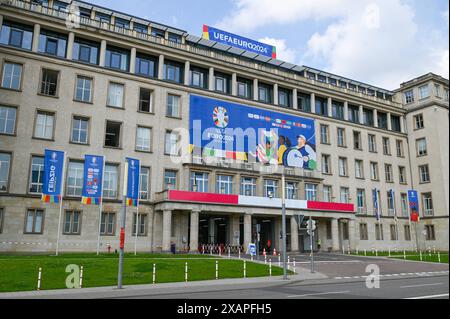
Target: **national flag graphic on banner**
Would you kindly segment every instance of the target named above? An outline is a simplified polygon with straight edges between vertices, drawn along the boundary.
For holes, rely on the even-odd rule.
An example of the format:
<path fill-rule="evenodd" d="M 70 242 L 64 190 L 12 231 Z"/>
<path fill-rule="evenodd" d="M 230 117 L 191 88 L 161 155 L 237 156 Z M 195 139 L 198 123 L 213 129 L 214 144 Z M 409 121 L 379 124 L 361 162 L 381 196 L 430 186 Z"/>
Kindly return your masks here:
<path fill-rule="evenodd" d="M 65 158 L 64 152 L 51 150 L 45 150 L 44 167 L 44 171 L 43 188 L 41 200 L 45 203 L 60 203 L 62 196 L 62 188 L 63 170 Z"/>

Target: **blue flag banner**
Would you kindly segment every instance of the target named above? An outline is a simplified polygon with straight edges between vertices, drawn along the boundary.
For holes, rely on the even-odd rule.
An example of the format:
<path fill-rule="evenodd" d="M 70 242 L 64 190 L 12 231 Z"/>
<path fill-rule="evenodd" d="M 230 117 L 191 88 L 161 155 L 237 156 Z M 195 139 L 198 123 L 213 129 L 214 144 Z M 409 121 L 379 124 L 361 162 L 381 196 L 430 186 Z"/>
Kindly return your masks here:
<path fill-rule="evenodd" d="M 64 152 L 49 150 L 45 150 L 44 169 L 44 175 L 42 197 L 42 201 L 48 203 L 59 203 L 61 199 L 62 193 L 62 189 L 63 171 L 65 156 Z"/>
<path fill-rule="evenodd" d="M 84 180 L 82 196 L 82 203 L 88 205 L 99 205 L 102 200 L 103 174 L 104 158 L 103 156 L 99 156 L 85 155 L 84 176 Z"/>
<path fill-rule="evenodd" d="M 376 189 L 373 190 L 373 195 L 374 211 L 377 221 L 380 221 L 381 217 L 379 205 L 379 201 L 378 190 Z"/>
<path fill-rule="evenodd" d="M 127 191 L 127 195 L 126 202 L 127 206 L 132 206 L 137 207 L 139 201 L 140 179 L 140 161 L 135 159 L 130 158 L 126 158 L 128 165 Z"/>
<path fill-rule="evenodd" d="M 416 222 L 420 221 L 419 220 L 419 209 L 418 192 L 414 190 L 409 190 L 408 193 L 408 199 L 410 211 L 410 215 L 411 221 Z"/>

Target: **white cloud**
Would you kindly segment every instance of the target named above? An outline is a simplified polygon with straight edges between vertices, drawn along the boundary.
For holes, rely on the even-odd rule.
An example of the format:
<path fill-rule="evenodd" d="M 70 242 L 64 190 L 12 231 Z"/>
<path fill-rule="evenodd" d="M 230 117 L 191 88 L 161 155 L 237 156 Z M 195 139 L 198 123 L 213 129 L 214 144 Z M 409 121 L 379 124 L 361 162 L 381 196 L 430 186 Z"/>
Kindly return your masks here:
<path fill-rule="evenodd" d="M 293 49 L 287 47 L 285 39 L 277 39 L 266 37 L 265 38 L 259 39 L 260 42 L 275 46 L 277 49 L 277 59 L 282 60 L 288 62 L 295 63 L 297 52 Z"/>

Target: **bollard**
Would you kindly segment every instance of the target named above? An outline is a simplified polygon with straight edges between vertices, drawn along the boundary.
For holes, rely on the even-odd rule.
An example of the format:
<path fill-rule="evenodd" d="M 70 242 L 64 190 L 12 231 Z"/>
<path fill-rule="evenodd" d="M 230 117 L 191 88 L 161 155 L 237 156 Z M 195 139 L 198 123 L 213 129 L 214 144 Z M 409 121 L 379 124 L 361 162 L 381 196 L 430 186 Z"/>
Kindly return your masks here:
<path fill-rule="evenodd" d="M 431 257 L 432 256 L 431 251 L 431 247 L 429 247 L 429 256 Z"/>
<path fill-rule="evenodd" d="M 82 288 L 83 278 L 83 266 L 81 266 L 80 269 L 80 276 L 79 283 L 80 289 Z"/>
<path fill-rule="evenodd" d="M 345 254 L 345 248 L 346 247 L 342 246 L 342 254 Z"/>
<path fill-rule="evenodd" d="M 281 266 L 281 255 L 278 255 L 278 264 L 280 268 Z"/>
<path fill-rule="evenodd" d="M 268 256 L 264 255 L 264 263 L 267 264 L 267 257 Z"/>
<path fill-rule="evenodd" d="M 186 261 L 185 266 L 185 281 L 187 284 L 188 280 L 188 264 Z"/>
<path fill-rule="evenodd" d="M 241 259 L 241 249 L 239 246 L 238 253 L 238 258 Z"/>
<path fill-rule="evenodd" d="M 367 251 L 368 250 L 364 249 L 364 255 L 367 256 Z"/>
<path fill-rule="evenodd" d="M 376 253 L 375 251 L 377 258 L 378 256 L 378 249 L 376 249 Z"/>
<path fill-rule="evenodd" d="M 216 273 L 215 271 L 216 280 L 220 279 L 219 278 L 219 268 L 218 261 L 216 261 Z"/>
<path fill-rule="evenodd" d="M 359 255 L 359 250 L 360 249 L 356 248 L 356 255 Z"/>
<path fill-rule="evenodd" d="M 153 264 L 153 270 L 152 279 L 152 283 L 155 284 L 156 282 L 156 264 Z"/>
<path fill-rule="evenodd" d="M 39 268 L 38 271 L 38 275 L 37 290 L 39 291 L 41 287 L 42 272 L 42 268 Z"/>
<path fill-rule="evenodd" d="M 352 254 L 351 253 L 350 245 L 348 245 L 348 255 Z"/>
<path fill-rule="evenodd" d="M 423 261 L 422 255 L 422 251 L 420 251 L 420 261 Z"/>
<path fill-rule="evenodd" d="M 389 247 L 388 252 L 388 257 L 391 257 L 391 251 Z"/>
<path fill-rule="evenodd" d="M 272 261 L 270 258 L 269 263 L 269 275 L 271 278 L 272 274 Z"/>
<path fill-rule="evenodd" d="M 231 250 L 229 246 L 228 249 L 228 258 L 231 259 Z"/>
<path fill-rule="evenodd" d="M 441 256 L 439 250 L 438 253 L 438 262 L 441 263 Z"/>
<path fill-rule="evenodd" d="M 293 262 L 293 272 L 296 273 L 296 262 L 294 257 Z"/>
<path fill-rule="evenodd" d="M 251 255 L 251 261 L 253 261 L 253 255 Z"/>
<path fill-rule="evenodd" d="M 406 251 L 404 249 L 404 260 L 406 260 Z"/>
<path fill-rule="evenodd" d="M 246 260 L 244 260 L 243 269 L 244 274 L 244 278 L 246 278 L 247 274 L 246 273 Z"/>
<path fill-rule="evenodd" d="M 287 261 L 289 267 L 290 264 L 290 257 L 289 255 Z"/>
<path fill-rule="evenodd" d="M 436 248 L 437 247 L 433 246 L 433 253 L 436 254 Z"/>

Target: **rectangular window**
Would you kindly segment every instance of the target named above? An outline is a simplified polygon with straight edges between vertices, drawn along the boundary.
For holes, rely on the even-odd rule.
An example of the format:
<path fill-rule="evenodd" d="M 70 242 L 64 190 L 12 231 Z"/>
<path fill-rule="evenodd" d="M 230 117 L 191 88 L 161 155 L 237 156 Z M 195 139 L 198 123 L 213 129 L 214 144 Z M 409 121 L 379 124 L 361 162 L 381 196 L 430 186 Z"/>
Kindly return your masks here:
<path fill-rule="evenodd" d="M 354 131 L 353 133 L 354 149 L 357 150 L 362 150 L 362 144 L 361 137 L 361 133 L 359 132 Z"/>
<path fill-rule="evenodd" d="M 36 209 L 28 209 L 27 212 L 26 216 L 25 229 L 24 233 L 27 234 L 42 234 L 43 232 L 43 228 L 44 210 Z"/>
<path fill-rule="evenodd" d="M 371 134 L 368 135 L 368 140 L 369 152 L 376 153 L 377 151 L 376 136 Z"/>
<path fill-rule="evenodd" d="M 427 84 L 428 85 L 424 85 L 419 87 L 419 91 L 420 99 L 424 99 L 429 97 L 430 95 L 429 85 Z"/>
<path fill-rule="evenodd" d="M 69 161 L 68 167 L 67 178 L 67 196 L 80 197 L 82 196 L 83 181 L 84 171 L 84 163 L 77 161 Z"/>
<path fill-rule="evenodd" d="M 258 90 L 258 95 L 259 101 L 266 103 L 273 103 L 273 90 L 272 86 L 267 84 L 261 83 L 259 83 Z M 285 96 L 282 98 L 286 98 Z"/>
<path fill-rule="evenodd" d="M 419 171 L 420 183 L 427 183 L 431 182 L 430 176 L 429 167 L 428 165 L 421 165 L 423 166 L 419 166 Z"/>
<path fill-rule="evenodd" d="M 121 133 L 122 123 L 110 121 L 107 121 L 106 125 L 105 138 L 105 147 L 121 148 Z"/>
<path fill-rule="evenodd" d="M 15 129 L 16 119 L 17 109 L 14 107 L 0 106 L 0 134 L 11 135 L 15 134 Z"/>
<path fill-rule="evenodd" d="M 44 157 L 40 156 L 33 156 L 31 162 L 31 169 L 30 178 L 29 193 L 35 194 L 39 194 L 42 193 L 43 182 L 44 172 Z"/>
<path fill-rule="evenodd" d="M 123 29 L 129 29 L 130 25 L 130 22 L 127 20 L 121 19 L 116 17 L 115 20 L 115 26 L 117 31 L 119 32 L 123 32 Z"/>
<path fill-rule="evenodd" d="M 322 173 L 325 174 L 331 174 L 331 159 L 330 155 L 323 154 L 322 157 Z"/>
<path fill-rule="evenodd" d="M 241 180 L 241 188 L 240 195 L 247 196 L 256 196 L 256 178 L 246 177 L 242 177 Z"/>
<path fill-rule="evenodd" d="M 409 207 L 408 198 L 406 193 L 401 193 L 401 208 L 402 216 L 404 217 L 408 217 L 409 215 Z"/>
<path fill-rule="evenodd" d="M 273 198 L 278 198 L 278 182 L 277 180 L 267 179 L 265 180 L 264 181 L 264 197 Z"/>
<path fill-rule="evenodd" d="M 228 175 L 217 175 L 216 179 L 216 193 L 221 194 L 225 194 L 229 195 L 233 194 L 233 177 Z"/>
<path fill-rule="evenodd" d="M 139 90 L 139 110 L 140 112 L 151 113 L 153 112 L 153 91 L 149 89 L 141 88 Z"/>
<path fill-rule="evenodd" d="M 228 94 L 230 93 L 230 78 L 228 75 L 217 72 L 216 71 L 214 75 L 215 77 L 215 89 L 216 91 Z"/>
<path fill-rule="evenodd" d="M 368 109 L 364 108 L 363 109 L 363 124 L 369 126 L 374 126 L 374 114 L 373 110 Z"/>
<path fill-rule="evenodd" d="M 357 213 L 360 214 L 367 214 L 366 203 L 366 197 L 365 190 L 363 189 L 357 189 Z"/>
<path fill-rule="evenodd" d="M 331 220 L 326 220 L 326 236 L 327 240 L 331 240 L 332 238 L 332 224 Z"/>
<path fill-rule="evenodd" d="M 339 147 L 346 147 L 345 129 L 343 128 L 337 128 L 337 142 Z"/>
<path fill-rule="evenodd" d="M 23 66 L 21 64 L 6 62 L 3 64 L 2 81 L 1 87 L 3 88 L 15 90 L 20 90 L 21 88 L 21 82 L 22 70 Z"/>
<path fill-rule="evenodd" d="M 400 117 L 395 115 L 391 115 L 391 127 L 392 131 L 399 132 L 401 132 L 401 124 L 400 124 L 402 119 Z"/>
<path fill-rule="evenodd" d="M 51 140 L 53 139 L 54 125 L 54 115 L 55 114 L 46 112 L 40 111 L 38 111 L 36 117 L 34 136 L 36 138 Z"/>
<path fill-rule="evenodd" d="M 32 46 L 33 28 L 28 26 L 14 23 L 7 21 L 3 21 L 2 29 L 0 27 L 0 44 L 7 45 L 27 50 L 31 50 Z"/>
<path fill-rule="evenodd" d="M 279 94 L 278 100 L 278 104 L 281 106 L 290 108 L 291 106 L 292 108 L 292 92 L 289 90 L 281 88 L 279 88 L 278 96 Z"/>
<path fill-rule="evenodd" d="M 300 92 L 298 92 L 298 98 L 297 96 L 298 102 L 298 109 L 305 112 L 311 112 L 311 97 L 309 94 L 305 94 Z"/>
<path fill-rule="evenodd" d="M 75 116 L 73 119 L 72 123 L 72 127 L 71 142 L 73 143 L 80 144 L 84 144 L 84 145 L 88 144 L 89 138 L 89 119 L 81 117 Z"/>
<path fill-rule="evenodd" d="M 430 193 L 424 193 L 423 195 L 422 193 L 422 198 L 424 210 L 424 216 L 427 217 L 433 217 L 434 215 L 434 210 L 433 205 L 432 194 Z"/>
<path fill-rule="evenodd" d="M 297 199 L 298 195 L 298 187 L 297 183 L 293 182 L 286 182 L 285 188 L 286 190 L 286 199 L 294 200 Z"/>
<path fill-rule="evenodd" d="M 419 114 L 415 116 L 414 117 L 414 126 L 416 130 L 423 129 L 424 127 L 424 119 L 423 114 Z"/>
<path fill-rule="evenodd" d="M 326 202 L 332 202 L 332 186 L 326 185 L 324 185 L 323 188 L 323 201 Z"/>
<path fill-rule="evenodd" d="M 342 226 L 342 239 L 345 240 L 349 240 L 349 227 L 348 223 L 343 223 Z"/>
<path fill-rule="evenodd" d="M 147 77 L 153 78 L 156 76 L 157 70 L 157 59 L 153 57 L 141 54 L 137 54 L 136 58 L 135 71 L 136 75 L 141 75 Z"/>
<path fill-rule="evenodd" d="M 388 164 L 385 164 L 385 178 L 386 182 L 391 182 L 389 183 L 393 182 L 393 176 L 392 165 Z"/>
<path fill-rule="evenodd" d="M 103 236 L 113 236 L 115 235 L 116 221 L 116 214 L 114 213 L 108 212 L 110 213 L 103 212 L 101 216 L 101 221 L 100 234 Z"/>
<path fill-rule="evenodd" d="M 141 167 L 140 174 L 140 197 L 139 195 L 140 200 L 146 201 L 150 199 L 150 168 L 148 167 Z"/>
<path fill-rule="evenodd" d="M 329 132 L 329 127 L 330 126 L 321 124 L 320 126 L 321 138 L 321 143 L 324 144 L 328 144 L 330 143 Z"/>
<path fill-rule="evenodd" d="M 190 181 L 190 190 L 194 192 L 207 193 L 208 193 L 209 189 L 209 175 L 208 173 L 198 172 L 191 172 Z"/>
<path fill-rule="evenodd" d="M 165 170 L 164 173 L 164 189 L 176 189 L 177 187 L 177 171 L 171 170 Z"/>
<path fill-rule="evenodd" d="M 359 107 L 357 106 L 349 105 L 348 110 L 348 120 L 351 122 L 355 123 L 359 123 L 360 121 L 359 111 Z"/>
<path fill-rule="evenodd" d="M 165 38 L 165 32 L 166 31 L 162 30 L 152 27 L 151 30 L 151 35 L 158 38 Z"/>
<path fill-rule="evenodd" d="M 399 183 L 402 184 L 406 184 L 407 182 L 406 172 L 406 168 L 402 166 L 399 166 Z"/>
<path fill-rule="evenodd" d="M 381 241 L 384 240 L 383 225 L 381 224 L 375 224 L 376 239 L 377 241 Z"/>
<path fill-rule="evenodd" d="M 318 97 L 316 97 L 315 102 L 315 106 L 316 114 L 322 115 L 324 116 L 328 116 L 328 102 L 326 99 Z"/>
<path fill-rule="evenodd" d="M 137 215 L 135 212 L 133 215 L 132 236 L 136 236 L 136 225 L 140 225 L 138 227 L 138 231 L 137 235 L 140 236 L 144 237 L 147 236 L 147 225 L 148 215 L 146 214 L 141 214 Z M 137 221 L 138 218 L 138 223 Z"/>
<path fill-rule="evenodd" d="M 397 228 L 395 224 L 391 224 L 393 225 L 390 225 L 390 233 L 391 241 L 397 241 L 398 239 L 397 232 Z"/>
<path fill-rule="evenodd" d="M 181 36 L 177 34 L 169 33 L 168 38 L 169 41 L 171 42 L 178 43 L 182 43 L 182 38 Z"/>
<path fill-rule="evenodd" d="M 387 199 L 388 215 L 390 216 L 394 216 L 395 214 L 395 203 L 394 194 L 390 191 L 388 191 L 387 194 Z"/>
<path fill-rule="evenodd" d="M 405 156 L 404 152 L 403 141 L 400 140 L 396 140 L 396 145 L 397 157 L 403 157 Z"/>
<path fill-rule="evenodd" d="M 151 150 L 151 144 L 152 130 L 151 128 L 143 127 L 139 127 L 138 125 L 137 129 L 136 138 L 136 149 L 137 151 L 150 152 Z"/>
<path fill-rule="evenodd" d="M 179 63 L 170 61 L 166 61 L 164 65 L 164 79 L 169 81 L 173 81 L 178 83 L 182 83 L 183 81 L 183 65 Z"/>
<path fill-rule="evenodd" d="M 350 198 L 349 192 L 349 188 L 345 187 L 341 187 L 340 190 L 340 203 L 349 203 L 349 196 Z"/>
<path fill-rule="evenodd" d="M 360 179 L 364 179 L 364 172 L 363 161 L 361 160 L 355 160 L 355 177 Z"/>
<path fill-rule="evenodd" d="M 67 37 L 66 35 L 50 32 L 42 30 L 39 39 L 39 52 L 42 53 L 59 57 L 64 58 L 66 57 Z"/>
<path fill-rule="evenodd" d="M 417 156 L 426 156 L 427 154 L 427 143 L 425 138 L 420 138 L 422 139 L 417 139 L 416 142 Z"/>
<path fill-rule="evenodd" d="M 168 94 L 167 99 L 167 111 L 166 115 L 170 117 L 180 118 L 180 96 L 174 95 L 172 94 Z"/>
<path fill-rule="evenodd" d="M 0 192 L 7 192 L 8 190 L 10 172 L 11 160 L 11 154 L 9 153 L 2 153 L 4 152 L 0 153 Z M 0 226 L 1 228 L 1 223 Z"/>
<path fill-rule="evenodd" d="M 391 155 L 390 140 L 389 138 L 385 137 L 382 138 L 383 148 L 383 154 L 386 155 Z"/>
<path fill-rule="evenodd" d="M 338 162 L 339 170 L 339 174 L 341 177 L 345 177 L 348 176 L 347 167 L 347 159 L 342 157 L 339 157 Z"/>
<path fill-rule="evenodd" d="M 93 83 L 93 79 L 83 76 L 77 76 L 76 82 L 76 86 L 75 99 L 76 101 L 88 103 L 92 102 Z"/>
<path fill-rule="evenodd" d="M 368 240 L 368 231 L 367 224 L 365 223 L 361 223 L 360 226 L 360 240 Z"/>
<path fill-rule="evenodd" d="M 80 235 L 81 233 L 81 212 L 79 211 L 74 211 L 70 210 L 72 211 L 65 211 L 64 227 L 63 231 L 64 235 Z"/>
<path fill-rule="evenodd" d="M 406 104 L 409 104 L 414 102 L 415 100 L 414 96 L 414 92 L 413 90 L 409 90 L 404 93 L 405 97 L 405 100 Z"/>
<path fill-rule="evenodd" d="M 332 117 L 335 118 L 342 120 L 344 119 L 344 104 L 333 100 L 332 103 Z"/>
<path fill-rule="evenodd" d="M 250 99 L 252 98 L 252 86 L 253 86 L 250 80 L 245 79 L 241 78 L 238 78 L 237 81 L 237 95 L 240 97 Z"/>
<path fill-rule="evenodd" d="M 0 208 L 0 234 L 2 233 L 3 229 L 3 224 L 5 212 L 4 213 L 4 208 Z"/>
<path fill-rule="evenodd" d="M 378 127 L 384 129 L 388 130 L 388 118 L 387 113 L 379 112 L 378 113 Z"/>
<path fill-rule="evenodd" d="M 83 40 L 76 38 L 73 45 L 73 54 L 72 59 L 82 62 L 91 64 L 98 65 L 99 59 L 100 47 L 98 43 Z"/>
<path fill-rule="evenodd" d="M 440 85 L 435 83 L 434 85 L 435 91 L 435 96 L 439 98 L 443 97 L 441 95 L 441 87 Z"/>
<path fill-rule="evenodd" d="M 435 226 L 433 225 L 425 225 L 426 239 L 428 241 L 434 241 L 436 240 L 435 231 Z"/>
<path fill-rule="evenodd" d="M 306 183 L 305 186 L 305 199 L 308 201 L 317 201 L 317 186 L 316 184 L 312 184 Z"/>
<path fill-rule="evenodd" d="M 57 96 L 58 80 L 59 75 L 59 71 L 58 71 L 43 69 L 42 71 L 42 75 L 40 93 L 44 95 L 51 96 Z"/>
<path fill-rule="evenodd" d="M 116 199 L 118 196 L 118 186 L 119 170 L 117 165 L 113 165 L 107 164 L 105 166 L 103 188 L 103 195 L 105 198 L 112 199 Z"/>
<path fill-rule="evenodd" d="M 411 241 L 411 234 L 410 225 L 404 225 L 404 237 L 405 241 Z"/>
<path fill-rule="evenodd" d="M 122 71 L 128 72 L 129 68 L 130 52 L 126 50 L 121 49 L 108 46 L 106 50 L 105 63 L 105 67 Z"/>
<path fill-rule="evenodd" d="M 208 84 L 208 71 L 201 68 L 196 67 L 192 66 L 190 72 L 190 85 L 192 86 L 206 89 Z"/>
<path fill-rule="evenodd" d="M 378 168 L 378 164 L 374 162 L 371 162 L 370 165 L 371 180 L 377 181 L 378 179 L 379 181 Z"/>
<path fill-rule="evenodd" d="M 178 142 L 178 134 L 175 133 L 170 131 L 167 131 L 165 137 L 165 155 L 177 156 L 179 155 Z"/>
<path fill-rule="evenodd" d="M 107 106 L 119 108 L 123 108 L 124 92 L 124 84 L 114 83 L 110 82 L 108 87 Z"/>

